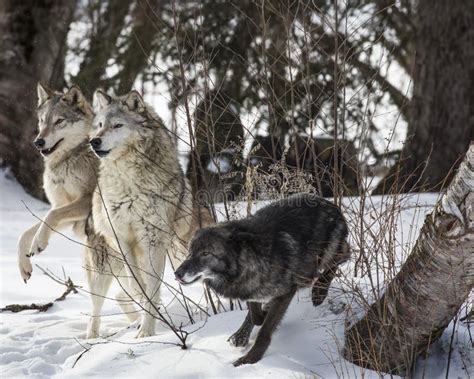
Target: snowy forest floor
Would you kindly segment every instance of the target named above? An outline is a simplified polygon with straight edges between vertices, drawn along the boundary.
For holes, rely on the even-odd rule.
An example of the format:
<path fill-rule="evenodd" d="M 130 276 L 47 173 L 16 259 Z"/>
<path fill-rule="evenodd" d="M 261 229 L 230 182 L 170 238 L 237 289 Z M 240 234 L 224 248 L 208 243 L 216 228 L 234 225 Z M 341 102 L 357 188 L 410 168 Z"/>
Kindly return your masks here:
<path fill-rule="evenodd" d="M 0 376 L 41 378 L 54 376 L 63 378 L 94 376 L 103 378 L 114 377 L 206 378 L 213 377 L 341 378 L 378 378 L 378 374 L 351 364 L 340 356 L 339 352 L 343 345 L 344 325 L 353 301 L 347 288 L 347 282 L 337 277 L 325 302 L 317 308 L 312 307 L 309 290 L 301 290 L 293 301 L 266 354 L 257 364 L 234 368 L 231 363 L 243 354 L 249 348 L 236 348 L 229 345 L 227 338 L 239 327 L 245 316 L 245 311 L 230 311 L 207 317 L 202 314 L 195 314 L 195 324 L 190 324 L 184 309 L 168 290 L 162 289 L 162 302 L 178 324 L 181 319 L 190 334 L 187 341 L 188 349 L 184 350 L 173 344 L 178 342 L 173 333 L 158 323 L 155 337 L 135 340 L 136 326 L 129 326 L 113 300 L 106 300 L 102 325 L 103 338 L 95 340 L 84 340 L 91 307 L 83 265 L 82 246 L 60 235 L 55 235 L 46 250 L 32 262 L 63 278 L 64 274 L 82 289 L 76 294 L 70 294 L 63 302 L 56 302 L 47 312 L 27 311 L 19 313 L 4 312 L 0 314 Z M 28 284 L 22 282 L 17 266 L 16 245 L 19 235 L 37 220 L 24 205 L 41 218 L 47 211 L 49 206 L 28 196 L 16 182 L 1 171 L 0 176 L 0 273 L 1 277 L 0 305 L 40 303 L 50 302 L 62 294 L 66 287 L 56 283 L 36 268 Z M 418 359 L 414 377 L 445 378 L 447 367 L 450 360 L 449 378 L 474 378 L 472 347 L 467 323 L 459 322 L 450 324 L 438 341 L 432 345 L 428 356 Z M 397 232 L 414 243 L 426 213 L 430 212 L 437 198 L 436 194 L 407 196 L 398 221 L 400 226 Z M 205 306 L 202 285 L 196 284 L 184 289 L 186 295 Z M 345 278 L 351 275 L 353 262 L 349 262 L 341 269 Z M 167 268 L 164 280 L 175 287 L 172 270 Z M 245 216 L 245 203 L 236 207 L 236 215 Z M 351 283 L 365 283 L 364 278 L 352 278 Z M 112 298 L 116 290 L 112 289 L 109 294 Z M 228 311 L 228 301 L 223 301 Z M 254 342 L 255 330 L 250 343 Z"/>

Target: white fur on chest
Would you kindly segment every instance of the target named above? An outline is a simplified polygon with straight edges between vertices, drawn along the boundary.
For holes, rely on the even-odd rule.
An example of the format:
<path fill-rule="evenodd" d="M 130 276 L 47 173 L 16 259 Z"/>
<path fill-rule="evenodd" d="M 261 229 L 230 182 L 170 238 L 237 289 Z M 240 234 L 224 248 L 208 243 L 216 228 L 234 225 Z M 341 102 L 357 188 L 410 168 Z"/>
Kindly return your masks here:
<path fill-rule="evenodd" d="M 140 239 L 146 235 L 153 240 L 152 236 L 171 229 L 175 209 L 180 194 L 159 190 L 164 188 L 159 178 L 151 176 L 145 176 L 139 171 L 121 169 L 121 167 L 117 167 L 113 170 L 108 167 L 101 171 L 99 182 L 99 190 L 95 195 L 93 211 L 96 228 L 109 240 L 115 240 L 115 235 L 123 239 Z"/>
<path fill-rule="evenodd" d="M 54 208 L 67 204 L 81 197 L 85 193 L 84 184 L 78 178 L 68 174 L 67 170 L 63 169 L 56 172 L 46 169 L 44 175 L 43 182 L 44 180 L 44 189 L 48 199 Z"/>

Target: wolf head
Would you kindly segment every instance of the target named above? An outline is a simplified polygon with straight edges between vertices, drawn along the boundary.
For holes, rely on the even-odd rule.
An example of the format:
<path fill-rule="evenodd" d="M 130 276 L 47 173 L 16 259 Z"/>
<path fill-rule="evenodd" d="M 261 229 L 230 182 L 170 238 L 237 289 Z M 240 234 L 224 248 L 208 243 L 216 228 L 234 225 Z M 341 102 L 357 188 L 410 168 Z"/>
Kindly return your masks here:
<path fill-rule="evenodd" d="M 195 235 L 190 245 L 189 255 L 186 259 L 175 272 L 175 279 L 185 286 L 200 280 L 206 280 L 213 288 L 218 287 L 225 287 L 225 285 L 231 284 L 233 279 L 241 274 L 240 268 L 242 265 L 241 260 L 244 259 L 245 251 L 249 246 L 253 239 L 253 235 L 226 224 L 199 230 Z"/>
<path fill-rule="evenodd" d="M 153 127 L 150 122 L 150 116 L 145 103 L 141 95 L 137 92 L 133 91 L 122 97 L 114 98 L 99 90 L 94 93 L 94 106 L 95 116 L 93 124 L 94 131 L 90 142 L 93 149 L 100 158 L 115 159 L 121 156 L 131 149 L 136 148 L 151 136 Z"/>
<path fill-rule="evenodd" d="M 38 107 L 37 112 L 39 128 L 39 132 L 34 142 L 37 148 L 46 159 L 59 155 L 63 152 L 69 151 L 87 140 L 90 131 L 90 127 L 93 117 L 92 110 L 78 86 L 73 86 L 64 93 L 54 92 L 42 84 L 38 83 L 37 89 L 38 93 Z"/>

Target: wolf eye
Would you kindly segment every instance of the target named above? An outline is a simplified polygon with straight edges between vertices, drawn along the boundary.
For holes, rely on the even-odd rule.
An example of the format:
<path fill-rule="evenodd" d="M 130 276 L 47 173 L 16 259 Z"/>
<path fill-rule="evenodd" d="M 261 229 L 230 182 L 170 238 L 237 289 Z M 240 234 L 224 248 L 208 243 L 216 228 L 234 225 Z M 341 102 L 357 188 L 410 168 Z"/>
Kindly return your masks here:
<path fill-rule="evenodd" d="M 207 256 L 211 253 L 208 251 L 203 251 L 202 254 L 202 256 Z"/>
<path fill-rule="evenodd" d="M 102 122 L 99 123 L 99 128 L 102 128 Z"/>
<path fill-rule="evenodd" d="M 64 122 L 64 119 L 62 118 L 60 118 L 55 121 L 55 125 L 59 125 Z"/>
<path fill-rule="evenodd" d="M 118 123 L 113 126 L 114 129 L 120 128 L 124 125 L 120 123 Z"/>

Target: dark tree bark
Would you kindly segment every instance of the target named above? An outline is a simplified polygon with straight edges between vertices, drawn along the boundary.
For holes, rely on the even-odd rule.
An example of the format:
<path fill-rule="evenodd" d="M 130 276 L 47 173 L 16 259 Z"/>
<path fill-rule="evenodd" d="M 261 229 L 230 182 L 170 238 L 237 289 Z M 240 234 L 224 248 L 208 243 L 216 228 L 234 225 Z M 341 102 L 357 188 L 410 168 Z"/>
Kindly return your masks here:
<path fill-rule="evenodd" d="M 453 170 L 459 165 L 460 159 L 467 149 L 470 141 L 474 139 L 474 27 L 474 1 L 438 1 L 420 0 L 418 4 L 416 30 L 416 55 L 413 75 L 414 87 L 413 98 L 410 105 L 408 134 L 399 164 L 394 167 L 376 189 L 375 193 L 422 191 L 438 191 L 446 186 L 452 177 Z"/>
<path fill-rule="evenodd" d="M 117 49 L 117 41 L 121 31 L 125 23 L 125 18 L 131 6 L 132 0 L 122 0 L 118 1 L 109 1 L 96 33 L 91 38 L 90 45 L 80 66 L 79 72 L 72 80 L 73 83 L 79 85 L 86 97 L 90 99 L 95 89 L 100 88 L 107 89 L 109 86 L 104 77 L 109 58 L 113 56 Z"/>
<path fill-rule="evenodd" d="M 0 157 L 2 166 L 10 167 L 16 178 L 29 193 L 37 197 L 44 197 L 41 185 L 42 169 L 42 160 L 32 145 L 36 127 L 36 87 L 38 80 L 54 88 L 63 88 L 64 61 L 66 50 L 66 38 L 76 5 L 76 0 L 2 0 L 0 5 Z"/>
<path fill-rule="evenodd" d="M 128 47 L 125 53 L 119 59 L 119 63 L 123 65 L 118 76 L 119 82 L 117 88 L 117 94 L 124 94 L 131 90 L 134 83 L 137 77 L 150 63 L 151 55 L 154 41 L 161 28 L 159 20 L 160 13 L 160 7 L 164 1 L 161 0 L 137 0 L 136 7 L 133 13 L 133 28 L 128 40 Z"/>
<path fill-rule="evenodd" d="M 470 147 L 455 177 L 433 212 L 427 216 L 419 237 L 411 254 L 394 280 L 390 283 L 381 299 L 374 303 L 368 311 L 366 316 L 346 331 L 344 354 L 345 358 L 361 366 L 370 368 L 378 371 L 403 375 L 409 371 L 419 354 L 428 350 L 431 344 L 440 336 L 461 307 L 474 286 L 474 142 Z"/>

